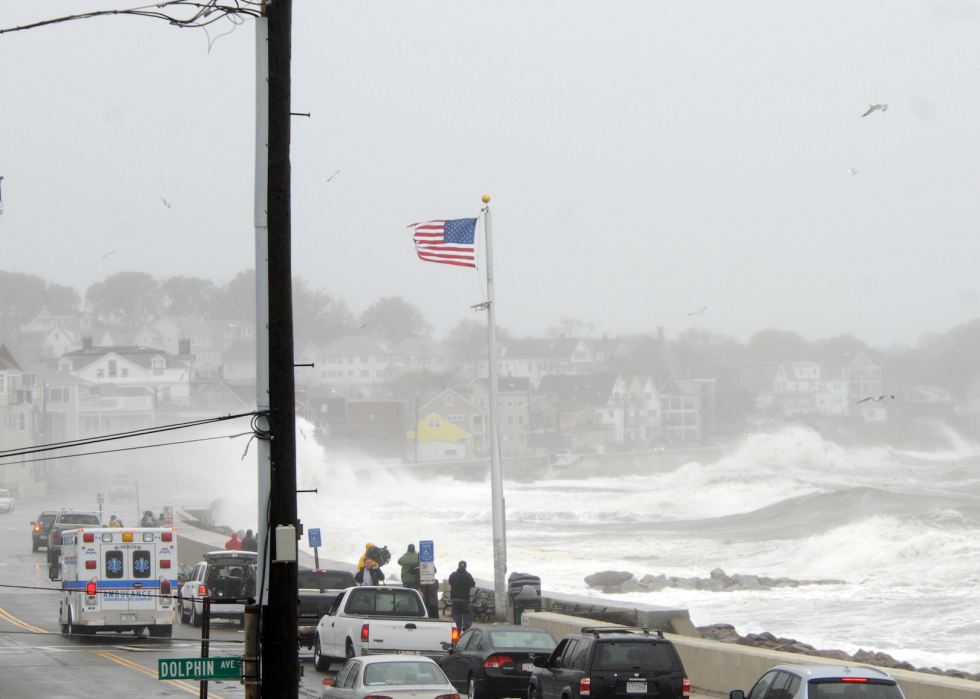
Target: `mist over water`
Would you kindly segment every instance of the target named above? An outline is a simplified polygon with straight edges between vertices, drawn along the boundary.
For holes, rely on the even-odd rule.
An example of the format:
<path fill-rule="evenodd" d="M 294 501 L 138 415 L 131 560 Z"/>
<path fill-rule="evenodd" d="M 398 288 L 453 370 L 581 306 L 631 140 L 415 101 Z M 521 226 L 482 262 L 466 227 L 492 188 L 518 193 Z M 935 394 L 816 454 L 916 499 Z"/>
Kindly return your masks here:
<path fill-rule="evenodd" d="M 829 649 L 883 651 L 915 665 L 980 671 L 980 489 L 980 448 L 950 432 L 949 449 L 934 453 L 840 447 L 803 428 L 788 428 L 778 433 L 753 435 L 715 464 L 691 463 L 642 475 L 564 478 L 559 470 L 532 483 L 505 476 L 509 570 L 538 574 L 545 589 L 599 597 L 582 580 L 587 574 L 608 569 L 683 577 L 707 577 L 712 569 L 801 580 L 840 579 L 844 584 L 736 592 L 714 592 L 677 589 L 609 596 L 644 603 L 688 608 L 695 624 L 732 623 L 741 634 L 766 631 Z M 321 558 L 355 562 L 368 542 L 388 546 L 396 559 L 410 542 L 433 538 L 440 580 L 463 558 L 476 577 L 493 578 L 489 479 L 461 480 L 443 476 L 421 478 L 399 468 L 383 469 L 368 460 L 329 457 L 314 440 L 297 435 L 299 488 L 319 488 L 319 494 L 299 494 L 299 514 L 305 526 L 322 529 Z M 204 493 L 222 493 L 213 504 L 215 522 L 243 528 L 255 526 L 255 461 L 251 454 L 241 461 L 244 439 L 210 443 L 210 463 L 197 462 L 193 491 L 183 487 L 177 497 L 202 499 Z M 312 435 L 312 426 L 298 421 L 305 434 Z M 385 572 L 398 573 L 393 562 Z"/>

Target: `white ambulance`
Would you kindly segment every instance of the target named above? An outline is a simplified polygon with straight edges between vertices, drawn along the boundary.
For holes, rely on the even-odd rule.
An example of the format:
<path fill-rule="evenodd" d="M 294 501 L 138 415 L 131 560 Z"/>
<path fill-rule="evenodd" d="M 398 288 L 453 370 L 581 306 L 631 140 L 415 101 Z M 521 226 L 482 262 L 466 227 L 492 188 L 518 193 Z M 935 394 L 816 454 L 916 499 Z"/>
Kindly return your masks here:
<path fill-rule="evenodd" d="M 178 567 L 175 529 L 170 528 L 81 528 L 62 532 L 60 578 L 62 582 L 62 596 L 59 620 L 63 634 L 91 634 L 101 631 L 131 631 L 141 636 L 145 628 L 152 637 L 171 637 L 173 626 L 176 622 L 175 603 L 171 590 L 176 589 Z"/>

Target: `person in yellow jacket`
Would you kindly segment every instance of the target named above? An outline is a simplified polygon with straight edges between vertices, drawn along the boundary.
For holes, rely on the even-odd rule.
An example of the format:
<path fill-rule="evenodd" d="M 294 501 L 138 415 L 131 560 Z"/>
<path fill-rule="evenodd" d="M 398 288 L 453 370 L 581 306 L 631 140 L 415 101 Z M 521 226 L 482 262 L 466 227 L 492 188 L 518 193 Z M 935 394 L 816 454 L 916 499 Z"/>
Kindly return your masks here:
<path fill-rule="evenodd" d="M 358 569 L 364 568 L 365 564 L 365 559 L 368 552 L 375 545 L 370 542 L 366 544 L 364 553 L 361 556 L 358 563 Z"/>
<path fill-rule="evenodd" d="M 123 524 L 116 514 L 112 514 L 108 526 L 112 528 L 122 528 Z"/>

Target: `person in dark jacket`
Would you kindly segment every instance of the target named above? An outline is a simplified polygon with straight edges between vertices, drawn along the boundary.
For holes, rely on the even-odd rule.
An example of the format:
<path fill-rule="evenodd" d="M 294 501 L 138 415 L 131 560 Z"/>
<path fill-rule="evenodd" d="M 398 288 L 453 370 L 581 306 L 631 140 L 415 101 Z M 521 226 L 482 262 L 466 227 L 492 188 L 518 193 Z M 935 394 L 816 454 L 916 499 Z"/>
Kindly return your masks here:
<path fill-rule="evenodd" d="M 406 553 L 401 556 L 397 562 L 401 567 L 401 580 L 404 587 L 412 588 L 418 590 L 419 588 L 420 561 L 414 544 L 409 544 Z"/>
<path fill-rule="evenodd" d="M 151 510 L 147 510 L 144 514 L 140 521 L 140 527 L 157 527 L 157 521 Z"/>
<path fill-rule="evenodd" d="M 475 584 L 474 580 L 467 570 L 465 561 L 460 561 L 457 569 L 447 578 L 450 585 L 450 597 L 452 605 L 451 615 L 461 634 L 472 626 L 473 618 L 470 604 L 470 593 Z"/>
<path fill-rule="evenodd" d="M 248 529 L 243 539 L 241 540 L 242 550 L 245 551 L 257 552 L 258 547 L 258 543 L 251 529 Z"/>
<path fill-rule="evenodd" d="M 377 586 L 382 584 L 385 579 L 385 574 L 374 560 L 369 558 L 365 558 L 364 566 L 357 571 L 354 577 L 356 583 L 361 586 Z"/>

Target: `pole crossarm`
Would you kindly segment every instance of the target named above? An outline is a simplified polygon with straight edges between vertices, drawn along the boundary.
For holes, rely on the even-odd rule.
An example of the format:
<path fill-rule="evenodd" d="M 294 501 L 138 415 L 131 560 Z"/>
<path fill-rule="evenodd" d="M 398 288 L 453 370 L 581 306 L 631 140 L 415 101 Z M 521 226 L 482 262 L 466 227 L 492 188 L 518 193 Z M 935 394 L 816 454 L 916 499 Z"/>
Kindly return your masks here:
<path fill-rule="evenodd" d="M 122 15 L 145 17 L 164 20 L 175 26 L 183 27 L 202 28 L 225 18 L 235 21 L 241 22 L 243 18 L 256 18 L 262 16 L 263 0 L 257 0 L 209 0 L 196 2 L 192 0 L 166 0 L 159 3 L 134 8 L 93 11 L 44 20 L 30 24 L 7 28 L 0 28 L 0 34 L 20 31 L 77 20 L 103 16 Z M 183 18 L 172 16 L 162 10 L 172 8 L 190 9 L 190 16 Z"/>

